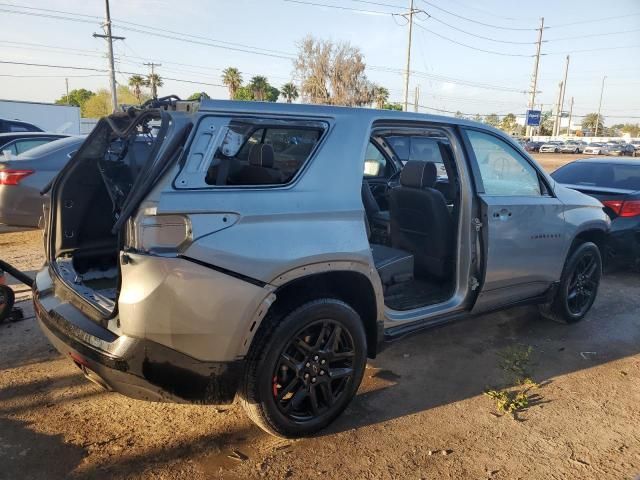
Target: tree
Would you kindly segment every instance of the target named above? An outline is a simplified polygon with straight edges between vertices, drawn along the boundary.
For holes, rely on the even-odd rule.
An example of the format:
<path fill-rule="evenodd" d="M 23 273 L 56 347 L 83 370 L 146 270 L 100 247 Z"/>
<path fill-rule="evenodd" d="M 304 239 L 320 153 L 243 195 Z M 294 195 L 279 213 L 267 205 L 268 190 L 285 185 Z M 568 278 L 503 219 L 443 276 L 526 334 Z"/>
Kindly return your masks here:
<path fill-rule="evenodd" d="M 299 95 L 298 90 L 294 83 L 288 82 L 281 87 L 280 91 L 285 99 L 287 103 L 291 103 L 298 98 Z"/>
<path fill-rule="evenodd" d="M 601 114 L 599 117 L 597 113 L 588 113 L 583 119 L 581 124 L 583 131 L 589 131 L 593 134 L 595 134 L 596 126 L 596 122 L 598 126 L 597 130 L 600 134 L 604 134 L 604 118 Z"/>
<path fill-rule="evenodd" d="M 543 112 L 541 116 L 540 128 L 539 135 L 545 136 L 552 135 L 553 129 L 553 113 L 550 109 L 549 111 Z"/>
<path fill-rule="evenodd" d="M 458 111 L 456 111 L 454 115 L 456 117 L 454 118 L 458 118 L 462 119 L 465 118 L 464 114 L 462 112 Z"/>
<path fill-rule="evenodd" d="M 482 122 L 482 116 L 479 114 L 475 114 L 473 118 L 474 121 L 478 122 Z"/>
<path fill-rule="evenodd" d="M 516 116 L 512 113 L 508 113 L 510 114 L 505 115 L 500 123 L 500 128 L 504 131 L 508 133 L 513 133 L 518 127 Z"/>
<path fill-rule="evenodd" d="M 146 85 L 146 81 L 144 77 L 140 75 L 133 75 L 129 77 L 128 84 L 132 89 L 133 95 L 135 96 L 139 103 L 141 103 L 142 92 L 141 88 Z"/>
<path fill-rule="evenodd" d="M 484 123 L 497 128 L 500 122 L 498 115 L 494 113 L 493 113 L 484 117 Z"/>
<path fill-rule="evenodd" d="M 99 89 L 96 94 L 92 95 L 90 99 L 86 101 L 81 109 L 82 116 L 88 118 L 100 118 L 112 113 L 111 95 L 109 90 L 105 89 Z M 127 86 L 122 85 L 118 87 L 116 92 L 119 105 L 135 105 L 139 103 L 137 99 Z"/>
<path fill-rule="evenodd" d="M 251 78 L 249 85 L 251 91 L 255 100 L 264 101 L 267 95 L 269 88 L 269 84 L 267 78 L 260 75 L 258 75 Z"/>
<path fill-rule="evenodd" d="M 240 72 L 237 68 L 233 67 L 229 67 L 224 69 L 222 73 L 222 81 L 224 85 L 228 87 L 229 93 L 229 99 L 236 99 L 237 91 L 242 85 L 242 76 Z"/>
<path fill-rule="evenodd" d="M 163 80 L 158 74 L 154 73 L 148 75 L 145 84 L 150 87 L 151 93 L 151 98 L 157 98 L 157 89 L 163 86 Z"/>
<path fill-rule="evenodd" d="M 318 40 L 311 36 L 307 36 L 298 45 L 298 52 L 297 57 L 294 61 L 294 74 L 301 79 L 301 93 L 305 101 L 312 103 L 318 103 L 335 105 L 362 106 L 371 104 L 373 100 L 373 85 L 366 78 L 364 57 L 360 50 L 346 42 L 334 43 L 328 40 Z"/>
<path fill-rule="evenodd" d="M 54 102 L 57 104 L 64 105 L 71 105 L 82 108 L 85 102 L 96 94 L 83 88 L 81 89 L 75 89 L 70 91 L 68 96 L 64 95 Z"/>
<path fill-rule="evenodd" d="M 210 99 L 211 97 L 205 92 L 196 92 L 192 94 L 186 99 L 189 101 L 198 101 L 202 99 Z"/>
<path fill-rule="evenodd" d="M 399 111 L 403 111 L 403 104 L 399 103 L 385 103 L 383 107 L 383 109 L 390 110 Z"/>
<path fill-rule="evenodd" d="M 385 104 L 388 102 L 389 96 L 389 91 L 385 87 L 374 85 L 373 90 L 374 99 L 376 106 L 376 108 L 380 109 L 384 109 Z"/>

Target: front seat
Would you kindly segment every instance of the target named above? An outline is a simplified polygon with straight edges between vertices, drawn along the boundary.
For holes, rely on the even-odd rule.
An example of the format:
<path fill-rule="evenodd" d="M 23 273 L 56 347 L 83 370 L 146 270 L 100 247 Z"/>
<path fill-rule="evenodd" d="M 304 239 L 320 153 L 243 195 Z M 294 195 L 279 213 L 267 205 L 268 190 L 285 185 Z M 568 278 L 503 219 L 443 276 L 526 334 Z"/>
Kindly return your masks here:
<path fill-rule="evenodd" d="M 448 210 L 445 198 L 434 186 L 437 180 L 437 168 L 432 162 L 408 161 L 404 167 L 400 176 L 400 185 L 390 191 L 391 242 L 393 247 L 411 252 L 415 257 L 416 276 L 427 274 L 440 278 L 449 276 L 455 249 L 454 232 L 454 224 Z"/>
<path fill-rule="evenodd" d="M 281 171 L 274 168 L 274 152 L 273 147 L 269 144 L 256 144 L 251 147 L 248 157 L 248 164 L 241 167 L 231 178 L 229 184 L 242 185 L 260 185 L 279 184 L 283 183 L 283 176 Z"/>

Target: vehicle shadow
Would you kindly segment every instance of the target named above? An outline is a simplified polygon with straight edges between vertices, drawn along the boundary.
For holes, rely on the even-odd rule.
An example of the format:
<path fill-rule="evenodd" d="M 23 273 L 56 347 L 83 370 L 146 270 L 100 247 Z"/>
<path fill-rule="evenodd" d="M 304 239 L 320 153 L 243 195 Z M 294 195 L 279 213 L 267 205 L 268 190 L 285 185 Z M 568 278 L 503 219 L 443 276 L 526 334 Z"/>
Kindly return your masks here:
<path fill-rule="evenodd" d="M 500 353 L 513 346 L 532 347 L 532 375 L 534 380 L 543 385 L 561 375 L 588 368 L 640 353 L 640 279 L 635 272 L 614 272 L 604 279 L 596 302 L 591 312 L 582 322 L 572 325 L 559 324 L 542 318 L 535 307 L 522 307 L 477 317 L 418 333 L 391 344 L 376 359 L 369 362 L 359 393 L 343 415 L 321 435 L 328 435 L 367 425 L 371 425 L 406 416 L 482 394 L 489 388 L 504 387 L 504 373 L 499 367 Z M 531 400 L 538 402 L 544 401 L 544 387 L 533 393 L 540 396 Z M 491 411 L 491 403 L 487 403 L 487 409 Z"/>

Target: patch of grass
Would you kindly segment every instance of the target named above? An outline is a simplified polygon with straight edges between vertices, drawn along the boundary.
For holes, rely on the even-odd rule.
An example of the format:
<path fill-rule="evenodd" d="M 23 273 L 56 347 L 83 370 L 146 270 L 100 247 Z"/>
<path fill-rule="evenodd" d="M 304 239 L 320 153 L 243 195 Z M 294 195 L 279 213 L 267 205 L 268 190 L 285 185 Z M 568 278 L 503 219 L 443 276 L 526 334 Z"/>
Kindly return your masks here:
<path fill-rule="evenodd" d="M 533 380 L 531 370 L 531 355 L 534 349 L 530 346 L 512 346 L 497 354 L 499 358 L 498 364 L 503 373 L 503 381 L 510 386 L 500 389 L 487 389 L 484 393 L 495 401 L 497 410 L 502 413 L 509 414 L 516 418 L 517 413 L 524 411 L 531 405 L 534 398 L 537 402 L 540 396 L 530 394 L 531 390 L 540 386 Z"/>

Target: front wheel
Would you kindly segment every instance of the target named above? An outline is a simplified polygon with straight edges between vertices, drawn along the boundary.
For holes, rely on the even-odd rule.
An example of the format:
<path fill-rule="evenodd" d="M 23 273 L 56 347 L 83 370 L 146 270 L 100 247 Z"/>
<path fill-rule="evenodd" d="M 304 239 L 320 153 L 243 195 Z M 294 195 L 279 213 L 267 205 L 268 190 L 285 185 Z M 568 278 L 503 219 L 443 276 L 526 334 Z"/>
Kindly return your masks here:
<path fill-rule="evenodd" d="M 355 394 L 361 382 L 365 367 L 367 354 L 365 333 L 361 318 L 349 305 L 337 299 L 324 298 L 309 302 L 294 310 L 280 319 L 271 318 L 265 319 L 267 323 L 249 352 L 247 366 L 240 396 L 244 409 L 252 420 L 265 431 L 276 436 L 295 437 L 310 435 L 329 425 L 346 407 Z"/>
<path fill-rule="evenodd" d="M 559 287 L 551 303 L 542 305 L 540 309 L 542 315 L 552 320 L 564 323 L 576 323 L 584 318 L 595 301 L 602 273 L 602 261 L 600 252 L 597 246 L 591 242 L 584 242 L 572 251 L 565 265 Z"/>

